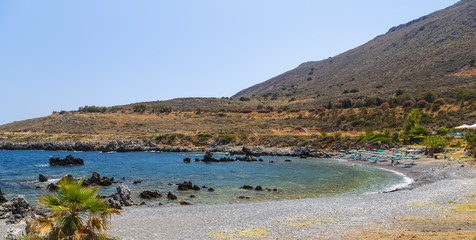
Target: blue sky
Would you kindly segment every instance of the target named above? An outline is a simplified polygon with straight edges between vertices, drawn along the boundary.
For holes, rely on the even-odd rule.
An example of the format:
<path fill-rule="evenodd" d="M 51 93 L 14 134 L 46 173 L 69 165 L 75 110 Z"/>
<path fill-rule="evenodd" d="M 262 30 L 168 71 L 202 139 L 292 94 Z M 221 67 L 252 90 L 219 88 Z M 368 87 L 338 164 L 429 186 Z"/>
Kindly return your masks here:
<path fill-rule="evenodd" d="M 69 1 L 6 0 L 0 2 L 0 120 L 0 124 L 49 115 L 53 111 L 74 110 L 83 105 L 111 106 L 143 101 L 163 100 L 180 97 L 215 97 L 230 96 L 239 91 L 289 70 L 304 62 L 324 59 L 358 46 L 387 31 L 391 27 L 401 24 L 454 4 L 456 0 L 405 0 L 393 1 L 371 0 L 362 1 L 278 0 L 236 0 L 232 1 L 214 0 L 151 1 L 95 0 Z"/>

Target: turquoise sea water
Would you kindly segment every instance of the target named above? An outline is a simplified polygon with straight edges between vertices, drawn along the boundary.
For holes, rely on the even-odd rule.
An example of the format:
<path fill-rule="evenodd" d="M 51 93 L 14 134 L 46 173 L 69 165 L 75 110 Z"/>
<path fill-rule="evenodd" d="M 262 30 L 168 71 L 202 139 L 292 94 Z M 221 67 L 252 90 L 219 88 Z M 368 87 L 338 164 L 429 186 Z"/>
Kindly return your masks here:
<path fill-rule="evenodd" d="M 54 182 L 66 174 L 71 174 L 76 177 L 85 176 L 89 178 L 94 170 L 102 176 L 114 177 L 116 181 L 122 182 L 128 185 L 136 201 L 144 201 L 137 198 L 141 191 L 146 190 L 158 191 L 165 195 L 170 191 L 177 195 L 179 201 L 186 201 L 196 204 L 214 204 L 286 199 L 318 197 L 346 194 L 361 194 L 393 189 L 400 185 L 405 184 L 409 180 L 405 176 L 381 169 L 363 166 L 354 166 L 348 162 L 331 159 L 303 159 L 297 158 L 262 156 L 263 162 L 239 162 L 213 163 L 193 162 L 194 157 L 202 158 L 203 153 L 164 153 L 142 152 L 116 153 L 49 151 L 12 151 L 2 150 L 0 154 L 0 187 L 8 200 L 22 193 L 29 201 L 36 201 L 45 191 L 38 188 L 46 186 L 50 182 Z M 69 154 L 83 158 L 85 162 L 85 166 L 61 167 L 50 167 L 48 163 L 50 157 L 64 157 Z M 214 193 L 205 190 L 180 192 L 175 184 L 191 180 L 193 184 L 215 188 Z M 278 189 L 278 191 L 257 191 L 240 189 L 242 185 L 260 186 L 264 189 Z M 116 185 L 108 187 L 102 187 L 98 194 L 107 195 L 114 193 Z M 168 204 L 176 204 L 163 198 L 153 201 L 144 200 L 147 204 L 154 205 L 159 203 Z M 38 183 L 38 174 L 46 175 L 50 180 L 46 183 Z M 192 157 L 192 162 L 188 164 L 183 162 L 184 157 Z M 142 180 L 140 185 L 131 184 L 135 180 Z M 214 153 L 214 157 L 219 158 L 225 154 Z M 240 199 L 239 196 L 245 196 L 251 199 Z M 293 162 L 285 162 L 286 158 Z M 193 193 L 196 197 L 190 198 Z"/>

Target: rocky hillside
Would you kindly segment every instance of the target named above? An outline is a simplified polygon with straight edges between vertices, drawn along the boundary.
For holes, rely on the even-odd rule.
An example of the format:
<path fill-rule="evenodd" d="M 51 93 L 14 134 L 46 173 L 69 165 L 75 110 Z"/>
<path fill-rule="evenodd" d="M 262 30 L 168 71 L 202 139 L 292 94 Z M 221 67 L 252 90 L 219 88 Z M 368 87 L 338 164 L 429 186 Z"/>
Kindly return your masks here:
<path fill-rule="evenodd" d="M 355 99 L 366 96 L 387 97 L 394 94 L 398 89 L 415 94 L 431 89 L 442 95 L 451 95 L 457 88 L 476 88 L 476 75 L 474 74 L 476 54 L 476 0 L 463 0 L 450 7 L 390 29 L 386 34 L 377 37 L 363 45 L 331 58 L 320 61 L 306 62 L 294 69 L 266 81 L 243 90 L 232 97 L 252 97 L 259 98 L 271 96 L 282 98 L 290 98 L 295 97 L 299 99 L 314 97 L 321 102 L 346 98 Z"/>

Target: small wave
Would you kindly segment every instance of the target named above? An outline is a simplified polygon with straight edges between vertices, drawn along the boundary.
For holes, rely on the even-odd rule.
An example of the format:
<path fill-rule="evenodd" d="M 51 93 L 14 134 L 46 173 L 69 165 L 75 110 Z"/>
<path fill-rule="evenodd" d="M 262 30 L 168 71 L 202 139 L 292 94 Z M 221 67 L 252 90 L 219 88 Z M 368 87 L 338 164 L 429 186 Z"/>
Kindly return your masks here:
<path fill-rule="evenodd" d="M 49 164 L 37 164 L 33 166 L 41 168 L 45 167 L 49 167 Z"/>
<path fill-rule="evenodd" d="M 386 192 L 395 190 L 407 187 L 412 183 L 413 183 L 413 179 L 410 178 L 404 174 L 400 172 L 394 170 L 382 168 L 378 168 L 380 169 L 391 172 L 397 175 L 399 175 L 403 177 L 403 181 L 396 183 L 388 187 L 383 189 L 382 192 Z"/>

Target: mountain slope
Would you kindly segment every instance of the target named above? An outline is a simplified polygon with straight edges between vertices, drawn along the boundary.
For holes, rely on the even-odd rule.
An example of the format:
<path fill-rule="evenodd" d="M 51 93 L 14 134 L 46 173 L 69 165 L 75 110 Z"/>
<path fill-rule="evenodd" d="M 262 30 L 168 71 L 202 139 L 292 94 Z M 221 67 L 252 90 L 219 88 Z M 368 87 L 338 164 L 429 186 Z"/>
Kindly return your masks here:
<path fill-rule="evenodd" d="M 289 97 L 306 98 L 320 95 L 320 100 L 324 101 L 349 97 L 356 98 L 364 96 L 389 96 L 399 89 L 409 92 L 418 93 L 431 89 L 440 93 L 446 93 L 451 92 L 458 88 L 476 88 L 476 78 L 474 74 L 467 75 L 461 74 L 457 76 L 455 74 L 466 69 L 472 60 L 476 59 L 476 0 L 463 0 L 452 6 L 410 22 L 390 29 L 386 34 L 379 36 L 363 45 L 326 60 L 309 62 L 304 63 L 294 69 L 266 81 L 243 90 L 232 97 L 271 95 L 282 97 Z M 356 93 L 343 94 L 344 90 L 358 89 Z"/>

